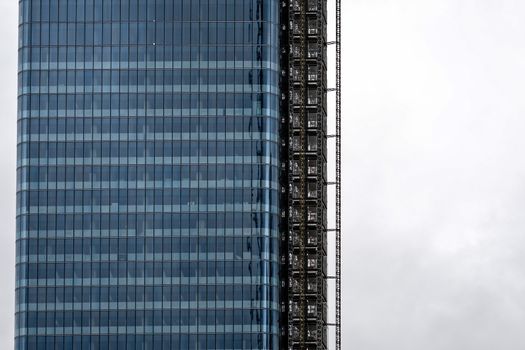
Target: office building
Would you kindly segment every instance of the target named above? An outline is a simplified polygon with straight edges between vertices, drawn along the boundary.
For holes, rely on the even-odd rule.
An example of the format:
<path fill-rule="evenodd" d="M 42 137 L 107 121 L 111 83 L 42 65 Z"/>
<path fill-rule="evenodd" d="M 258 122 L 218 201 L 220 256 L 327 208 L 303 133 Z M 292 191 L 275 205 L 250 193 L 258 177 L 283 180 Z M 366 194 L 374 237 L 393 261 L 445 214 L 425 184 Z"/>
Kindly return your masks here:
<path fill-rule="evenodd" d="M 327 348 L 326 287 L 326 137 L 326 1 L 223 0 L 20 0 L 18 145 L 17 172 L 16 349 L 323 349 Z"/>

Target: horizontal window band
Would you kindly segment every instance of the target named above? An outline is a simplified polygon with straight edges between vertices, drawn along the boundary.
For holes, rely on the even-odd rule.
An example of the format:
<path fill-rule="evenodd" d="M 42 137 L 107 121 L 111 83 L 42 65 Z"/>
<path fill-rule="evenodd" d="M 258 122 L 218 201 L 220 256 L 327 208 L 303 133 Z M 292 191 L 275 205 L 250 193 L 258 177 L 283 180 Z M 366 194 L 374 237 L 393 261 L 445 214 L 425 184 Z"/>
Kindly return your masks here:
<path fill-rule="evenodd" d="M 18 333 L 17 337 L 43 335 L 47 336 L 76 335 L 85 335 L 85 334 L 102 336 L 107 335 L 114 336 L 118 335 L 149 336 L 158 336 L 165 334 L 171 337 L 175 334 L 186 335 L 202 335 L 202 333 L 211 334 L 231 333 L 231 337 L 237 337 L 242 334 L 244 336 L 252 334 L 257 337 L 262 334 L 268 335 L 271 334 L 278 336 L 280 332 L 280 327 L 276 325 L 271 327 L 262 323 L 257 325 L 243 325 L 243 324 L 224 326 L 217 325 L 211 326 L 168 326 L 166 327 L 150 325 L 122 327 L 69 327 L 17 328 Z M 221 350 L 233 349 L 237 350 L 239 349 L 234 347 Z M 260 349 L 259 347 L 255 347 L 253 349 Z M 260 345 L 254 344 L 254 346 Z"/>
<path fill-rule="evenodd" d="M 159 69 L 265 69 L 280 72 L 279 63 L 268 61 L 205 61 L 201 60 L 191 61 L 177 61 L 147 60 L 146 62 L 142 61 L 138 62 L 126 61 L 99 61 L 95 62 L 79 61 L 55 62 L 23 62 L 19 67 L 18 72 L 33 70 L 54 70 L 59 69 L 76 70 L 97 69 L 95 70 L 132 69 L 150 69 L 154 70 Z M 18 48 L 20 49 L 31 49 L 35 50 L 38 47 L 32 46 Z M 136 47 L 148 47 L 145 45 L 140 45 Z M 82 46 L 84 49 L 90 46 Z M 49 48 L 48 45 L 43 48 Z M 129 47 L 128 45 L 123 47 Z"/>
<path fill-rule="evenodd" d="M 281 232 L 279 230 L 267 228 L 252 228 L 209 228 L 205 230 L 199 229 L 172 229 L 160 230 L 146 229 L 141 235 L 137 235 L 137 230 L 102 230 L 98 229 L 72 230 L 18 230 L 16 234 L 16 239 L 51 238 L 61 239 L 64 238 L 110 238 L 133 237 L 162 237 L 167 236 L 196 237 L 205 235 L 220 237 L 227 237 L 231 236 L 240 237 L 250 237 L 256 235 L 275 238 L 280 236 Z"/>
<path fill-rule="evenodd" d="M 22 87 L 18 96 L 28 95 L 33 96 L 47 94 L 59 94 L 74 95 L 88 93 L 117 93 L 121 94 L 138 93 L 155 94 L 157 97 L 159 93 L 182 93 L 186 92 L 206 94 L 211 93 L 234 93 L 238 94 L 249 93 L 261 93 L 278 95 L 280 89 L 275 85 L 260 85 L 255 83 L 251 85 L 233 84 L 214 84 L 192 85 L 183 85 L 179 84 L 169 85 L 163 85 L 147 84 L 147 88 L 142 85 L 120 85 L 102 84 L 96 85 L 83 85 L 67 86 L 54 85 Z"/>
<path fill-rule="evenodd" d="M 120 158 L 118 157 L 103 157 L 81 158 L 77 157 L 59 158 L 23 158 L 20 162 L 19 166 L 29 166 L 66 165 L 70 166 L 79 165 L 104 165 L 119 164 L 142 165 L 168 165 L 166 164 L 183 165 L 185 164 L 189 165 L 217 163 L 217 164 L 226 163 L 232 163 L 234 164 L 243 163 L 247 164 L 252 163 L 263 163 L 271 165 L 279 165 L 279 159 L 276 157 L 252 155 L 254 156 L 218 156 L 220 157 L 204 156 L 172 157 L 136 157 L 136 161 L 131 157 Z"/>
<path fill-rule="evenodd" d="M 86 117 L 90 118 L 107 117 L 113 118 L 118 117 L 145 117 L 149 118 L 154 117 L 176 117 L 183 116 L 202 117 L 217 116 L 221 117 L 228 116 L 241 116 L 245 117 L 256 116 L 265 116 L 274 118 L 278 118 L 280 113 L 278 108 L 272 109 L 255 109 L 249 108 L 245 109 L 221 108 L 168 109 L 156 109 L 152 108 L 148 109 L 82 109 L 75 108 L 67 110 L 66 109 L 54 110 L 50 113 L 48 109 L 26 109 L 22 106 L 18 114 L 19 119 L 26 118 L 69 118 Z"/>
<path fill-rule="evenodd" d="M 145 206 L 129 205 L 125 204 L 101 206 L 97 205 L 75 206 L 65 206 L 61 207 L 51 206 L 29 207 L 28 210 L 19 210 L 18 215 L 31 214 L 50 214 L 54 215 L 77 214 L 108 214 L 106 213 L 131 214 L 162 213 L 177 214 L 200 213 L 224 212 L 232 210 L 239 213 L 247 212 L 251 213 L 256 212 L 268 212 L 274 214 L 279 214 L 279 206 L 274 205 L 247 203 L 238 203 L 234 204 L 218 204 L 170 205 L 155 204 L 155 209 L 147 212 Z"/>
<path fill-rule="evenodd" d="M 85 190 L 103 190 L 128 189 L 149 190 L 147 191 L 158 190 L 189 188 L 194 189 L 203 188 L 210 189 L 214 188 L 219 189 L 239 189 L 244 188 L 267 189 L 273 189 L 275 190 L 280 188 L 280 184 L 276 181 L 260 180 L 212 180 L 208 181 L 186 180 L 147 181 L 127 180 L 120 180 L 118 181 L 87 181 L 83 182 L 73 181 L 69 182 L 65 181 L 52 181 L 28 182 L 24 181 L 19 184 L 20 188 L 18 192 L 44 190 L 64 190 L 68 189 Z M 153 209 L 147 207 L 146 211 L 152 211 Z"/>
<path fill-rule="evenodd" d="M 93 278 L 49 279 L 18 279 L 16 286 L 17 288 L 28 287 L 42 287 L 93 286 L 127 285 L 129 286 L 140 285 L 148 285 L 153 286 L 157 285 L 190 284 L 194 285 L 199 284 L 268 284 L 272 286 L 279 286 L 280 282 L 279 278 L 266 275 L 252 275 L 250 276 L 237 276 L 233 277 L 229 276 L 215 277 L 210 276 L 206 277 L 160 278 L 149 277 L 135 278 Z M 276 261 L 274 264 L 278 264 Z"/>
<path fill-rule="evenodd" d="M 179 249 L 174 249 L 172 253 L 133 253 L 111 254 L 92 254 L 87 255 L 79 254 L 44 254 L 38 255 L 36 254 L 28 255 L 20 253 L 16 259 L 16 264 L 69 262 L 78 263 L 103 262 L 112 263 L 126 261 L 124 262 L 150 263 L 187 262 L 222 261 L 261 261 L 265 260 L 272 261 L 278 261 L 279 255 L 275 254 L 271 254 L 267 251 L 255 252 L 246 252 L 240 256 L 230 252 L 214 252 L 216 251 L 194 253 L 192 252 L 183 252 Z"/>
<path fill-rule="evenodd" d="M 279 303 L 265 300 L 259 295 L 256 300 L 254 296 L 249 299 L 238 298 L 232 297 L 227 299 L 215 298 L 211 300 L 192 301 L 182 300 L 141 301 L 115 302 L 68 302 L 19 304 L 17 312 L 45 312 L 68 311 L 81 312 L 120 311 L 134 310 L 137 311 L 162 311 L 179 310 L 224 311 L 230 311 L 233 309 L 252 309 L 254 308 L 279 310 Z M 251 287 L 251 285 L 234 285 L 235 288 L 240 288 Z M 253 286 L 260 289 L 260 285 Z M 152 287 L 155 288 L 163 288 L 161 287 Z"/>

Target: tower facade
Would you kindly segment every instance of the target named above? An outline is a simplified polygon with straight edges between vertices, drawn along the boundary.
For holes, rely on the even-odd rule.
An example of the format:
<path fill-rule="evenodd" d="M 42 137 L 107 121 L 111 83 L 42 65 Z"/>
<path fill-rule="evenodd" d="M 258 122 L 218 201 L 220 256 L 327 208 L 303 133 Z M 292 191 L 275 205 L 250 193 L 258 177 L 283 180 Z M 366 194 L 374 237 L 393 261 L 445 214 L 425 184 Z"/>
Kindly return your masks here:
<path fill-rule="evenodd" d="M 20 0 L 18 108 L 15 349 L 326 349 L 326 0 L 40 0 Z"/>
<path fill-rule="evenodd" d="M 20 5 L 20 62 L 19 71 L 16 332 L 16 349 L 209 349 L 277 348 L 279 333 L 279 111 L 278 0 L 241 0 L 21 0 Z"/>

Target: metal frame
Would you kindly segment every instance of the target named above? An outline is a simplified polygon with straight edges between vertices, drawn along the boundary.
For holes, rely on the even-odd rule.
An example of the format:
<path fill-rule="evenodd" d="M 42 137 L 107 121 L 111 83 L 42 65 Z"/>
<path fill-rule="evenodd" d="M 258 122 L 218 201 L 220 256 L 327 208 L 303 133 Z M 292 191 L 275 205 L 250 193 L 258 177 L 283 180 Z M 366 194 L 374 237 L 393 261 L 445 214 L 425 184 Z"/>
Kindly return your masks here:
<path fill-rule="evenodd" d="M 341 0 L 336 0 L 336 209 L 336 295 L 336 349 L 341 350 Z"/>
<path fill-rule="evenodd" d="M 335 194 L 335 228 L 328 229 L 328 232 L 335 232 L 335 275 L 326 277 L 335 281 L 335 321 L 327 325 L 335 328 L 335 346 L 336 350 L 341 350 L 341 298 L 342 293 L 341 282 L 341 237 L 341 163 L 341 157 L 342 153 L 341 146 L 341 139 L 342 135 L 341 128 L 341 31 L 341 0 L 335 0 L 335 25 L 336 37 L 334 41 L 327 42 L 327 45 L 335 45 L 335 76 L 336 86 L 332 88 L 328 88 L 326 92 L 335 92 L 335 100 L 336 104 L 335 117 L 336 128 L 335 133 L 327 136 L 329 138 L 335 138 L 335 181 L 328 182 L 327 185 L 332 185 L 336 187 Z"/>
<path fill-rule="evenodd" d="M 329 88 L 327 92 L 336 92 L 336 101 L 335 119 L 336 127 L 335 134 L 327 136 L 330 138 L 335 138 L 336 142 L 335 147 L 336 158 L 335 163 L 336 176 L 335 181 L 327 183 L 330 185 L 335 185 L 335 228 L 328 230 L 335 233 L 335 276 L 328 276 L 329 279 L 335 280 L 335 323 L 329 323 L 329 326 L 335 327 L 335 334 L 336 350 L 341 350 L 341 296 L 342 292 L 341 285 L 341 238 L 341 166 L 341 157 L 342 153 L 341 146 L 341 110 L 342 112 L 341 103 L 341 0 L 335 0 L 335 8 L 336 20 L 335 24 L 336 36 L 335 40 L 327 43 L 329 45 L 335 45 L 335 62 L 336 66 L 335 75 L 336 84 L 335 88 Z"/>
<path fill-rule="evenodd" d="M 335 327 L 337 350 L 341 350 L 341 0 L 336 0 L 336 42 L 326 42 L 327 10 L 327 0 L 281 0 L 281 85 L 282 89 L 281 108 L 281 251 L 281 335 L 280 348 L 292 350 L 328 349 L 327 327 Z M 326 88 L 326 59 L 327 45 L 336 45 L 336 88 Z M 330 182 L 326 180 L 327 157 L 327 140 L 330 136 L 336 139 L 336 179 Z M 336 130 L 334 135 L 327 135 L 327 115 L 326 96 L 328 92 L 336 92 Z M 335 276 L 327 276 L 327 232 L 335 232 L 336 268 Z M 335 210 L 336 218 L 335 228 L 327 229 L 327 188 L 330 184 L 336 186 Z M 327 283 L 329 279 L 335 280 L 335 300 L 336 318 L 335 323 L 327 323 Z"/>
<path fill-rule="evenodd" d="M 281 179 L 283 183 L 281 201 L 283 210 L 281 224 L 282 235 L 281 246 L 282 312 L 281 349 L 308 350 L 327 348 L 326 275 L 326 92 L 326 0 L 289 0 L 282 2 L 281 15 L 282 28 L 281 40 L 283 52 L 281 56 L 283 97 L 281 102 L 281 134 L 283 138 L 282 151 Z"/>

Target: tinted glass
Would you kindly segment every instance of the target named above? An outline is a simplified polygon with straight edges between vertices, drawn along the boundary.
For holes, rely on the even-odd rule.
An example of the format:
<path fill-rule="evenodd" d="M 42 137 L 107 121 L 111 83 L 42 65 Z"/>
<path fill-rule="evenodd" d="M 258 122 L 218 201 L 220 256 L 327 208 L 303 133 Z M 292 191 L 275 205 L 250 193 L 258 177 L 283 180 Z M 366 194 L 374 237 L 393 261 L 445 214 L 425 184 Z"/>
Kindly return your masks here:
<path fill-rule="evenodd" d="M 17 232 L 16 349 L 277 349 L 279 332 L 278 253 L 278 143 L 278 0 L 21 0 L 20 5 Z"/>

